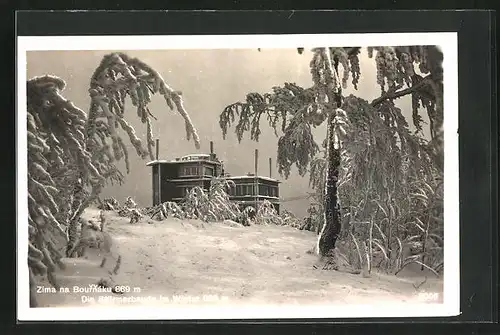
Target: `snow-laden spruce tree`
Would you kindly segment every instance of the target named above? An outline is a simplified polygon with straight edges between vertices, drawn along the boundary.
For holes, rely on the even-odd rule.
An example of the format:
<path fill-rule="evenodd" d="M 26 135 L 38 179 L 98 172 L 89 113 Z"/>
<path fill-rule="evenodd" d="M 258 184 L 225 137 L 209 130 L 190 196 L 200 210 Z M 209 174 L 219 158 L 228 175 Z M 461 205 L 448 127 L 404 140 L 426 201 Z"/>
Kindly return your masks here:
<path fill-rule="evenodd" d="M 252 140 L 259 141 L 261 120 L 266 119 L 279 138 L 277 158 L 279 173 L 288 178 L 292 165 L 296 166 L 300 175 L 310 172 L 311 184 L 316 189 L 322 188 L 320 199 L 324 215 L 322 228 L 318 243 L 317 252 L 322 256 L 327 255 L 334 249 L 341 230 L 341 216 L 339 202 L 339 187 L 340 179 L 356 178 L 358 187 L 362 179 L 366 182 L 367 165 L 353 160 L 355 151 L 359 149 L 356 145 L 362 144 L 371 149 L 387 140 L 386 153 L 398 146 L 400 154 L 399 161 L 421 173 L 426 161 L 432 162 L 432 167 L 442 172 L 443 161 L 442 144 L 443 98 L 443 53 L 436 46 L 415 46 L 411 47 L 378 47 L 368 48 L 370 59 L 374 57 L 377 68 L 377 83 L 381 88 L 381 96 L 370 103 L 353 95 L 344 98 L 341 90 L 347 88 L 350 75 L 352 84 L 356 90 L 361 74 L 359 59 L 360 48 L 316 48 L 312 50 L 312 58 L 310 65 L 313 87 L 303 88 L 293 83 L 286 83 L 282 86 L 273 87 L 269 94 L 249 93 L 244 102 L 237 102 L 226 107 L 220 116 L 220 126 L 225 137 L 231 124 L 236 123 L 235 132 L 240 142 L 245 132 L 249 132 Z M 413 124 L 417 130 L 416 134 L 409 131 L 406 121 L 400 110 L 394 105 L 394 100 L 407 95 L 411 96 L 413 108 Z M 323 142 L 324 152 L 313 138 L 312 128 L 323 124 L 327 124 L 327 135 Z M 431 141 L 426 141 L 419 136 L 423 123 L 421 113 L 426 111 L 430 122 Z M 377 136 L 382 128 L 385 138 Z M 375 157 L 363 157 L 374 162 Z M 299 47 L 298 52 L 302 54 L 304 49 Z M 386 157 L 376 156 L 379 161 Z M 400 168 L 402 175 L 406 168 Z M 419 161 L 418 165 L 410 164 Z M 420 69 L 415 71 L 415 65 Z"/>
<path fill-rule="evenodd" d="M 139 157 L 154 159 L 152 149 L 154 145 L 151 122 L 154 117 L 148 107 L 152 95 L 159 94 L 163 96 L 168 106 L 179 113 L 185 119 L 187 139 L 193 138 L 196 148 L 200 146 L 198 135 L 183 105 L 181 94 L 167 85 L 159 73 L 141 61 L 121 53 L 113 53 L 104 57 L 91 77 L 89 90 L 90 106 L 88 115 L 61 95 L 66 85 L 62 79 L 50 75 L 33 78 L 27 82 L 28 180 L 29 266 L 31 287 L 35 282 L 35 275 L 47 275 L 50 282 L 57 287 L 54 273 L 56 265 L 63 266 L 60 258 L 75 256 L 75 247 L 78 243 L 81 222 L 80 217 L 83 212 L 95 199 L 108 182 L 122 182 L 124 177 L 117 164 L 121 160 L 125 161 L 127 173 L 129 169 L 129 154 L 123 138 L 124 132 Z M 127 97 L 136 109 L 137 115 L 147 129 L 146 144 L 137 136 L 132 126 L 127 122 L 126 107 Z"/>

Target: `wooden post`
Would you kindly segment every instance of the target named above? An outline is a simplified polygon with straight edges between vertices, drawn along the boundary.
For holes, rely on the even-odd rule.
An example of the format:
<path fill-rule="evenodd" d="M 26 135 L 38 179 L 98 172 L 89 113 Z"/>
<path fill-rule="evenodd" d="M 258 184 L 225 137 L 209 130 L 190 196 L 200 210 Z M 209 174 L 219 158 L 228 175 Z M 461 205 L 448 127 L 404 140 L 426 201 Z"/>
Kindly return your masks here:
<path fill-rule="evenodd" d="M 159 205 L 161 202 L 161 166 L 158 162 L 153 162 L 151 168 L 152 166 L 153 188 L 153 206 Z"/>
<path fill-rule="evenodd" d="M 255 149 L 254 162 L 255 166 L 254 167 L 254 193 L 255 209 L 257 212 L 258 208 L 258 196 L 259 192 L 258 181 L 258 149 Z"/>
<path fill-rule="evenodd" d="M 159 158 L 159 139 L 156 139 L 156 160 L 160 159 Z"/>
<path fill-rule="evenodd" d="M 156 182 L 157 188 L 156 195 L 157 193 L 157 198 L 155 202 L 156 202 L 156 205 L 158 205 L 162 203 L 161 189 L 161 179 L 162 181 L 161 174 L 161 165 L 158 161 L 156 165 L 157 173 L 157 178 Z M 159 139 L 156 139 L 156 161 L 160 160 L 159 159 Z"/>
<path fill-rule="evenodd" d="M 258 149 L 255 149 L 255 152 L 254 163 L 255 164 L 254 171 L 256 177 L 258 174 Z"/>

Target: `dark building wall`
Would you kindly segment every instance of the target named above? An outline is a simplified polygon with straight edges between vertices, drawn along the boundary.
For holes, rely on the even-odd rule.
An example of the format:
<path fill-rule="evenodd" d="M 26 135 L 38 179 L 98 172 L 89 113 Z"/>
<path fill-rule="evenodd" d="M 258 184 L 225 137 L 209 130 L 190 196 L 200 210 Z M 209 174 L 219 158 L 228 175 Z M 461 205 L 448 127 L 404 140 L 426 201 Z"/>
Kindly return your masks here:
<path fill-rule="evenodd" d="M 177 198 L 182 197 L 181 190 L 181 189 L 177 187 L 174 182 L 169 181 L 165 180 L 162 184 L 162 203 L 166 202 L 171 201 L 175 198 Z"/>
<path fill-rule="evenodd" d="M 163 180 L 168 179 L 174 179 L 179 177 L 179 169 L 177 165 L 171 164 L 160 164 L 161 168 L 162 176 Z"/>
<path fill-rule="evenodd" d="M 162 203 L 169 201 L 172 201 L 172 199 L 180 196 L 180 193 L 175 184 L 169 180 L 178 178 L 179 171 L 177 165 L 169 164 L 161 164 L 161 197 Z"/>
<path fill-rule="evenodd" d="M 153 196 L 153 206 L 160 204 L 160 196 L 159 189 L 160 191 L 159 176 L 159 165 L 153 165 L 152 168 L 152 176 Z"/>
<path fill-rule="evenodd" d="M 152 166 L 153 172 L 153 205 L 170 201 L 177 201 L 186 195 L 186 188 L 191 188 L 196 186 L 200 186 L 207 190 L 210 188 L 210 180 L 199 180 L 202 178 L 207 178 L 214 177 L 220 170 L 220 164 L 213 162 L 198 162 L 161 163 Z M 159 195 L 157 190 L 160 190 L 161 199 L 158 199 Z M 158 176 L 158 171 L 161 171 L 161 177 Z"/>

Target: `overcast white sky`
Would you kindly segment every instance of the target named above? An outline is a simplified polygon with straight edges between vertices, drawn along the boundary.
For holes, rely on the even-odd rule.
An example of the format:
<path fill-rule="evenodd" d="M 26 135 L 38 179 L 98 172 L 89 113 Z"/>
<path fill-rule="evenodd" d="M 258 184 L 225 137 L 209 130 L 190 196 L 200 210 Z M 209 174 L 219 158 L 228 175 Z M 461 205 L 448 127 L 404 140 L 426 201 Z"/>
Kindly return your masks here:
<path fill-rule="evenodd" d="M 227 104 L 244 100 L 247 93 L 252 92 L 266 93 L 274 86 L 291 81 L 308 88 L 312 84 L 309 69 L 311 54 L 307 51 L 300 55 L 293 49 L 263 49 L 260 53 L 255 49 L 220 49 L 216 50 L 194 50 L 120 51 L 141 59 L 159 72 L 168 84 L 176 90 L 182 91 L 186 109 L 190 115 L 202 141 L 201 152 L 209 152 L 209 141 L 214 141 L 215 151 L 225 163 L 226 170 L 233 175 L 244 174 L 253 170 L 253 150 L 259 148 L 259 174 L 268 176 L 268 157 L 276 161 L 277 139 L 269 127 L 262 121 L 262 134 L 259 143 L 244 139 L 240 145 L 233 134 L 234 129 L 230 129 L 228 138 L 223 141 L 219 123 L 219 115 Z M 35 51 L 27 54 L 27 78 L 48 74 L 55 75 L 65 80 L 68 85 L 62 94 L 87 112 L 90 100 L 87 92 L 91 75 L 104 55 L 112 51 Z M 150 110 L 159 119 L 153 123 L 153 135 L 160 140 L 160 159 L 169 159 L 196 152 L 193 141 L 187 142 L 183 119 L 168 109 L 162 97 L 153 97 Z M 130 149 L 131 171 L 124 185 L 106 187 L 103 196 L 112 196 L 123 202 L 127 195 L 133 196 L 140 205 L 150 206 L 152 197 L 150 168 Z M 365 49 L 361 55 L 361 78 L 357 92 L 350 87 L 345 93 L 351 93 L 370 101 L 380 95 L 380 88 L 376 82 L 375 62 L 367 56 Z M 294 170 L 289 179 L 282 182 L 281 196 L 287 198 L 305 195 L 308 190 L 308 176 L 301 178 Z M 297 215 L 304 216 L 308 205 L 307 200 L 284 202 L 282 207 L 290 209 Z M 140 137 L 145 139 L 145 126 L 139 121 L 133 108 L 128 108 L 129 119 Z M 409 98 L 397 100 L 405 115 L 411 120 L 411 106 Z M 318 143 L 323 140 L 324 135 L 319 131 Z M 276 169 L 272 172 L 276 178 Z"/>

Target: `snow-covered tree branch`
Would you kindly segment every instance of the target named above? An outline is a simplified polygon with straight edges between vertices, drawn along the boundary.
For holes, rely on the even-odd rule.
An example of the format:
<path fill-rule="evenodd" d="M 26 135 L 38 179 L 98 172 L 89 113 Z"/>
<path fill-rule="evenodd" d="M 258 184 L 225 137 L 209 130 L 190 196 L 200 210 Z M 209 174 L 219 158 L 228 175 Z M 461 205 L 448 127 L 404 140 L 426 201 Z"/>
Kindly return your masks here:
<path fill-rule="evenodd" d="M 62 93 L 66 85 L 61 78 L 48 75 L 31 79 L 27 82 L 28 154 L 28 203 L 30 236 L 29 241 L 30 251 L 28 260 L 31 282 L 35 280 L 35 275 L 47 274 L 52 284 L 57 285 L 54 275 L 54 266 L 68 252 L 67 256 L 74 256 L 75 245 L 79 239 L 81 222 L 80 217 L 84 210 L 97 197 L 108 182 L 122 182 L 124 177 L 117 164 L 120 160 L 124 159 L 128 173 L 129 165 L 127 147 L 119 130 L 123 130 L 140 158 L 153 157 L 152 149 L 154 145 L 151 122 L 154 117 L 148 107 L 153 94 L 161 94 L 170 108 L 177 111 L 185 121 L 187 140 L 193 139 L 196 148 L 200 147 L 199 137 L 185 108 L 181 94 L 169 87 L 159 73 L 143 62 L 120 52 L 105 56 L 91 77 L 89 92 L 91 101 L 88 115 L 65 98 Z M 137 110 L 137 115 L 146 127 L 146 149 L 127 120 L 125 103 L 128 96 Z"/>

